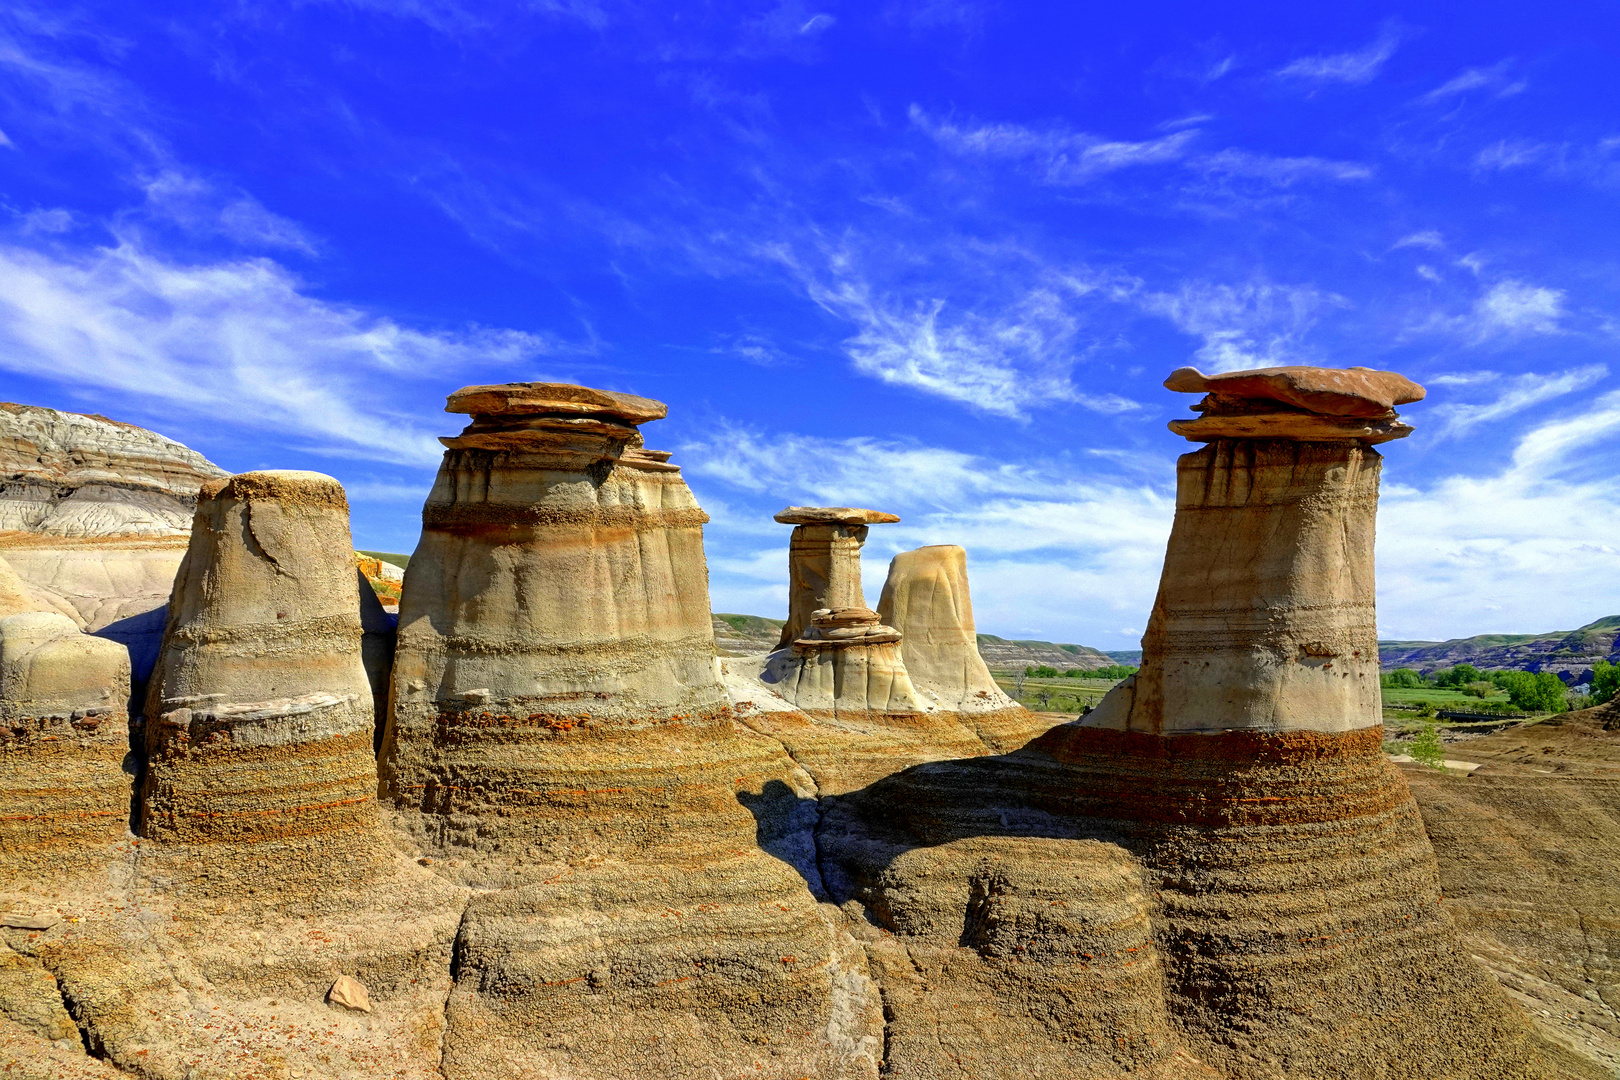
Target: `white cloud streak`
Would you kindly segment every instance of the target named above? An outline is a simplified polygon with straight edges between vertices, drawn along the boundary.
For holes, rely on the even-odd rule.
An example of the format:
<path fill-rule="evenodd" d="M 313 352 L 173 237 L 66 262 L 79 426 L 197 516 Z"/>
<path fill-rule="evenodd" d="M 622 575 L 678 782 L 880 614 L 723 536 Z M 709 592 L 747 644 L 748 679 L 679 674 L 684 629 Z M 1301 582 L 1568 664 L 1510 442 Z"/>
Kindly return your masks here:
<path fill-rule="evenodd" d="M 1439 640 L 1476 633 L 1565 631 L 1620 610 L 1620 594 L 1614 570 L 1620 551 L 1612 538 L 1620 535 L 1620 506 L 1605 470 L 1588 468 L 1595 447 L 1610 445 L 1620 430 L 1620 391 L 1599 396 L 1584 411 L 1539 425 L 1518 439 L 1510 464 L 1495 474 L 1468 473 L 1447 477 L 1423 488 L 1389 485 L 1379 514 L 1378 559 L 1381 636 Z"/>
<path fill-rule="evenodd" d="M 1081 184 L 1108 173 L 1127 168 L 1173 162 L 1183 157 L 1197 133 L 1195 129 L 1178 131 L 1153 140 L 1137 141 L 1107 140 L 1102 137 L 1054 128 L 1043 130 L 1015 124 L 995 124 L 964 128 L 949 121 L 931 119 L 920 107 L 913 105 L 909 111 L 912 122 L 947 150 L 960 155 L 1033 162 L 1040 180 L 1055 185 Z"/>
<path fill-rule="evenodd" d="M 1362 49 L 1348 52 L 1298 58 L 1280 69 L 1278 75 L 1288 78 L 1320 83 L 1337 82 L 1351 84 L 1364 84 L 1375 78 L 1386 62 L 1392 57 L 1400 42 L 1400 35 L 1392 28 L 1386 28 L 1375 40 Z"/>
<path fill-rule="evenodd" d="M 1519 375 L 1505 381 L 1498 396 L 1492 401 L 1480 403 L 1453 402 L 1438 406 L 1428 412 L 1428 417 L 1439 422 L 1430 437 L 1435 439 L 1457 437 L 1483 424 L 1499 421 L 1537 405 L 1569 394 L 1598 382 L 1609 373 L 1604 365 L 1589 365 L 1566 371 L 1546 374 L 1532 373 Z M 1430 382 L 1456 384 L 1457 380 L 1442 378 Z"/>
<path fill-rule="evenodd" d="M 1234 149 L 1229 149 L 1195 159 L 1194 165 L 1207 174 L 1256 179 L 1281 187 L 1287 187 L 1299 182 L 1311 180 L 1352 181 L 1369 179 L 1374 171 L 1363 164 L 1312 157 L 1287 157 L 1256 154 Z"/>
<path fill-rule="evenodd" d="M 473 329 L 457 333 L 430 333 L 403 327 L 392 320 L 310 297 L 284 268 L 264 258 L 188 266 L 163 260 L 127 241 L 74 259 L 59 258 L 16 247 L 0 247 L 0 368 L 75 387 L 111 390 L 228 424 L 303 438 L 313 450 L 418 466 L 436 461 L 442 449 L 414 419 L 374 404 L 391 378 L 484 365 L 509 365 L 554 349 L 542 338 L 514 331 Z"/>
<path fill-rule="evenodd" d="M 1344 298 L 1311 287 L 1254 283 L 1233 286 L 1190 281 L 1175 293 L 1147 293 L 1142 298 L 1142 306 L 1151 313 L 1165 317 L 1185 333 L 1203 339 L 1203 343 L 1193 356 L 1209 373 L 1311 361 L 1304 339 L 1324 311 L 1348 305 Z"/>

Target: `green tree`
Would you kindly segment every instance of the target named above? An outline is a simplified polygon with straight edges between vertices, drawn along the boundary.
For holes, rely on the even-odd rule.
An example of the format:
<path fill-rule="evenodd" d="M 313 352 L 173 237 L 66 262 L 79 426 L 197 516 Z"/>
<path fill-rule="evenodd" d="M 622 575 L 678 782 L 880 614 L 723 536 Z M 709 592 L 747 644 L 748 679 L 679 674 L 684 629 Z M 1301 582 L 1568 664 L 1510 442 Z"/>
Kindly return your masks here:
<path fill-rule="evenodd" d="M 1490 673 L 1490 681 L 1499 688 L 1506 690 L 1514 706 L 1525 711 L 1563 712 L 1568 706 L 1567 689 L 1563 682 L 1557 675 L 1550 672 L 1533 673 L 1524 671 L 1499 671 Z"/>
<path fill-rule="evenodd" d="M 1485 678 L 1485 674 L 1470 664 L 1464 663 L 1451 668 L 1436 671 L 1433 676 L 1433 681 L 1436 686 L 1455 689 Z"/>
<path fill-rule="evenodd" d="M 1381 684 L 1384 688 L 1417 689 L 1425 685 L 1423 678 L 1416 670 L 1409 668 L 1399 668 L 1393 671 L 1382 674 L 1380 678 Z"/>
<path fill-rule="evenodd" d="M 1620 693 L 1620 665 L 1601 660 L 1593 664 L 1591 697 L 1594 704 L 1602 704 L 1614 699 L 1617 693 Z"/>
<path fill-rule="evenodd" d="M 1025 671 L 1026 675 L 1037 678 L 1053 678 L 1058 677 L 1058 671 L 1053 667 L 1045 665 L 1027 667 Z"/>
<path fill-rule="evenodd" d="M 1427 722 L 1420 733 L 1411 741 L 1409 751 L 1414 760 L 1432 768 L 1440 769 L 1444 767 L 1444 752 L 1437 726 L 1434 722 Z"/>
<path fill-rule="evenodd" d="M 1136 673 L 1139 670 L 1137 666 L 1114 664 L 1095 669 L 1087 673 L 1089 677 L 1102 679 L 1117 680 L 1122 680 Z"/>

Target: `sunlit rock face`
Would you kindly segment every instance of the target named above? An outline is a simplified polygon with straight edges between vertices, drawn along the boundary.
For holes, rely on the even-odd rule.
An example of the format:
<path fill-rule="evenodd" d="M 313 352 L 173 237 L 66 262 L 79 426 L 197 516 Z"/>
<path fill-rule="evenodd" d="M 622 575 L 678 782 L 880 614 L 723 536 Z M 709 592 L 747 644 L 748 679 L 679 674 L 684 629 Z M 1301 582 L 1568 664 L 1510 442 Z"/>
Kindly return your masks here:
<path fill-rule="evenodd" d="M 892 559 L 878 608 L 879 619 L 900 633 L 903 662 L 914 686 L 929 706 L 955 714 L 996 753 L 1014 749 L 1051 726 L 1051 720 L 1037 717 L 1000 689 L 979 653 L 964 549 L 955 545 L 934 545 L 898 554 Z"/>
<path fill-rule="evenodd" d="M 0 876 L 0 911 L 45 911 L 57 923 L 29 939 L 6 938 L 18 952 L 0 978 L 0 1014 L 34 1016 L 11 974 L 51 980 L 76 1027 L 71 1045 L 116 1064 L 120 1073 L 172 1078 L 245 1074 L 435 1077 L 451 952 L 466 893 L 397 852 L 377 810 L 372 701 L 363 661 L 359 596 L 344 491 L 334 479 L 316 473 L 269 471 L 215 479 L 202 487 L 183 566 L 173 588 L 161 657 L 146 702 L 144 779 L 138 793 L 137 838 L 126 838 L 135 767 L 122 774 L 111 752 L 93 760 L 65 737 L 99 719 L 117 735 L 117 756 L 129 752 L 121 714 L 74 708 L 37 775 L 60 787 L 48 768 L 76 756 L 74 812 L 109 804 L 118 836 L 70 873 Z M 61 615 L 21 615 L 0 621 L 6 654 L 16 620 L 57 619 L 64 634 L 45 646 L 108 649 L 124 659 L 120 680 L 79 659 L 70 669 L 90 685 L 56 687 L 56 699 L 97 691 L 120 702 L 128 693 L 128 658 L 122 646 L 79 634 Z M 40 1048 L 0 1041 L 0 1061 L 26 1063 L 20 1075 L 80 1075 L 42 1064 L 65 1044 L 59 1039 Z M 362 1024 L 325 999 L 340 975 L 368 986 L 372 1011 Z M 36 684 L 45 665 L 35 651 L 29 676 Z M 110 774 L 124 781 L 115 788 L 95 781 Z"/>
<path fill-rule="evenodd" d="M 129 818 L 129 791 L 134 769 L 128 758 L 129 658 L 123 646 L 82 634 L 71 620 L 54 612 L 0 610 L 0 873 L 38 878 L 80 869 L 107 860 L 109 846 L 123 837 Z M 0 562 L 0 599 L 9 592 L 12 605 L 26 602 Z"/>
<path fill-rule="evenodd" d="M 344 491 L 337 481 L 316 472 L 246 472 L 203 487 L 187 555 L 175 584 L 162 651 L 146 700 L 148 765 L 140 812 L 142 835 L 173 843 L 290 842 L 314 860 L 377 841 L 373 746 L 374 710 L 361 652 L 360 600 Z"/>
<path fill-rule="evenodd" d="M 975 1038 L 950 1041 L 953 1054 L 977 1050 L 973 1075 L 1014 1077 L 1067 1066 L 1082 1075 L 1196 1075 L 1204 1067 L 1247 1078 L 1562 1076 L 1563 1072 L 1491 978 L 1460 950 L 1440 898 L 1433 855 L 1406 785 L 1381 750 L 1373 612 L 1372 549 L 1378 458 L 1368 445 L 1406 430 L 1391 408 L 1422 390 L 1392 374 L 1285 369 L 1211 378 L 1178 371 L 1172 385 L 1206 392 L 1202 418 L 1171 426 L 1211 446 L 1181 459 L 1177 517 L 1139 674 L 1084 720 L 1054 728 L 1012 755 L 918 766 L 836 801 L 819 830 L 825 879 L 835 900 L 855 899 L 887 934 L 872 950 L 905 949 L 875 969 L 891 1011 L 890 1040 L 892 1074 L 935 1076 L 942 1016 L 982 1016 Z M 1106 888 L 1113 859 L 1144 892 Z M 1104 1030 L 1085 1023 L 1107 1007 L 1123 1022 Z M 906 967 L 923 975 L 930 993 L 918 994 Z M 1062 871 L 1083 864 L 1095 869 L 1072 879 Z"/>
<path fill-rule="evenodd" d="M 1424 390 L 1395 373 L 1356 369 L 1277 368 L 1207 377 L 1185 367 L 1169 376 L 1167 388 L 1207 394 L 1196 406 L 1199 419 L 1171 421 L 1171 430 L 1207 445 L 1177 462 L 1177 509 L 1159 590 L 1144 638 L 1142 668 L 1084 719 L 1084 725 L 1153 733 L 1304 730 L 1342 732 L 1382 724 L 1374 598 L 1374 537 L 1381 457 L 1370 445 L 1410 433 L 1393 405 L 1422 399 Z"/>
<path fill-rule="evenodd" d="M 138 690 L 151 670 L 162 636 L 165 605 L 186 546 L 200 486 L 227 474 L 198 453 L 155 432 L 104 417 L 0 402 L 0 549 L 41 607 L 69 617 L 80 628 L 129 647 Z"/>
<path fill-rule="evenodd" d="M 881 1012 L 861 953 L 837 919 L 817 907 L 811 782 L 777 742 L 736 723 L 715 657 L 702 538 L 704 515 L 668 454 L 645 450 L 637 426 L 665 415 L 663 404 L 560 383 L 467 388 L 450 397 L 449 411 L 472 413 L 473 421 L 448 447 L 405 579 L 388 730 L 382 748 L 381 785 L 401 829 L 445 876 L 483 888 L 463 918 L 442 1066 L 447 1076 L 873 1076 L 881 1053 Z"/>

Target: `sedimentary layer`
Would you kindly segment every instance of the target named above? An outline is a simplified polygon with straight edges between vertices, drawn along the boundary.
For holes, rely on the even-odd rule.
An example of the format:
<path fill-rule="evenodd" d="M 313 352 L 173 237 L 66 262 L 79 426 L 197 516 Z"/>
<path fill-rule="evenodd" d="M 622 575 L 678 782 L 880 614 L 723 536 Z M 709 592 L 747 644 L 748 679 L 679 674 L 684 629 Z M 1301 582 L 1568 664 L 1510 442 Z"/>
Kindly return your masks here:
<path fill-rule="evenodd" d="M 1381 751 L 1378 729 L 1339 734 L 1310 732 L 1167 736 L 1105 731 L 1070 724 L 1008 756 L 920 766 L 837 801 L 818 834 L 834 900 L 856 899 L 879 925 L 904 942 L 962 926 L 962 948 L 975 941 L 975 896 L 1038 894 L 1041 901 L 1009 900 L 1006 952 L 970 961 L 958 950 L 935 977 L 945 992 L 994 1015 L 986 985 L 1008 989 L 1037 956 L 1066 951 L 1078 961 L 1077 985 L 1018 990 L 1035 1016 L 1086 1016 L 1103 1000 L 1134 1010 L 1131 1069 L 1158 1067 L 1179 1049 L 1228 1075 L 1251 1077 L 1557 1076 L 1528 1025 L 1456 942 L 1415 805 Z M 1050 1023 L 981 1039 L 974 1069 L 943 1066 L 931 1052 L 893 1070 L 900 1075 L 1027 1076 L 1031 1061 L 1056 1072 L 1066 1059 L 1076 1075 L 1103 1075 L 1121 1047 L 1113 1030 L 1078 1039 Z M 1058 910 L 1104 910 L 1075 886 L 1045 896 L 1033 884 L 1052 880 L 1041 860 L 1111 859 L 1138 869 L 1145 891 L 1108 928 L 1151 922 L 1151 932 L 1072 942 Z M 1129 962 L 1162 969 L 1162 977 L 1132 982 L 1121 970 Z M 893 1022 L 927 1034 L 937 1026 L 926 1010 Z M 1014 973 L 998 973 L 1012 956 Z"/>
<path fill-rule="evenodd" d="M 214 881 L 230 876 L 229 863 L 273 859 L 276 873 L 312 875 L 359 872 L 373 857 L 379 838 L 372 750 L 375 716 L 361 649 L 360 601 L 343 490 L 335 480 L 314 472 L 249 472 L 206 484 L 194 520 L 191 542 L 171 599 L 162 653 L 146 699 L 146 770 L 141 793 L 140 834 L 168 845 L 202 845 L 199 855 L 214 864 Z M 273 854 L 252 852 L 257 843 L 273 843 Z"/>
<path fill-rule="evenodd" d="M 517 384 L 452 394 L 451 409 L 473 411 L 472 424 L 451 440 L 406 575 L 380 778 L 397 823 L 438 873 L 488 891 L 470 905 L 458 939 L 443 1065 L 445 1076 L 872 1076 L 879 1056 L 881 1015 L 858 949 L 817 907 L 811 781 L 774 742 L 735 722 L 715 658 L 701 527 L 707 519 L 667 454 L 644 450 L 636 424 L 663 414 L 658 402 L 547 384 Z"/>

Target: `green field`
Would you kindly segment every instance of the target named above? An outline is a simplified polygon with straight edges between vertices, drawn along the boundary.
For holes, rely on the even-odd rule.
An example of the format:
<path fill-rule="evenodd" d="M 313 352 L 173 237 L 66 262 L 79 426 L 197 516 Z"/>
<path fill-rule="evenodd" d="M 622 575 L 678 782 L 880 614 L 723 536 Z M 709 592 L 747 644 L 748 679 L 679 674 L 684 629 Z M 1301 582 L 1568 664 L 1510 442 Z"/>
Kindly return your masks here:
<path fill-rule="evenodd" d="M 993 672 L 997 684 L 1008 694 L 1029 708 L 1041 711 L 1078 713 L 1087 705 L 1094 706 L 1116 683 L 1111 680 L 1075 678 L 1042 678 L 1028 677 L 1024 680 L 1023 695 L 1016 694 L 1016 677 L 1009 673 Z M 1041 697 L 1043 691 L 1048 695 L 1043 705 Z"/>
<path fill-rule="evenodd" d="M 374 551 L 368 551 L 360 550 L 359 554 L 398 566 L 402 569 L 407 567 L 411 557 L 405 554 Z"/>

